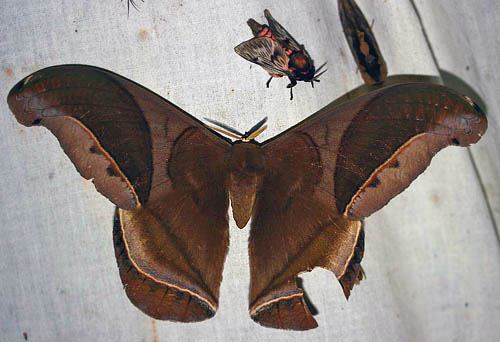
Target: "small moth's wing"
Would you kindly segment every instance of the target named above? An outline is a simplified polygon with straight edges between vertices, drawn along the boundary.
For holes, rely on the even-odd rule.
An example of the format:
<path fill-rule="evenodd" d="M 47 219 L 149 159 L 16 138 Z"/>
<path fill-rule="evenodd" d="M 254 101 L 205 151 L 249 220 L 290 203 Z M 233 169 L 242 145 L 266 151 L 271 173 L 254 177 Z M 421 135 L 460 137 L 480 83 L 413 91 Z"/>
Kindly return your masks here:
<path fill-rule="evenodd" d="M 338 106 L 329 105 L 296 126 L 263 144 L 267 170 L 262 189 L 256 201 L 249 243 L 251 274 L 250 301 L 250 313 L 253 319 L 263 325 L 277 328 L 302 330 L 314 328 L 317 324 L 305 304 L 302 291 L 296 286 L 296 275 L 318 266 L 331 270 L 340 282 L 346 296 L 362 276 L 360 264 L 363 253 L 363 234 L 360 220 L 387 204 L 389 200 L 405 189 L 429 164 L 435 153 L 449 145 L 467 146 L 478 141 L 487 128 L 486 117 L 470 99 L 442 86 L 420 83 L 413 83 L 384 88 Z"/>
<path fill-rule="evenodd" d="M 26 126 L 41 125 L 49 129 L 58 139 L 63 149 L 83 177 L 93 181 L 98 191 L 118 206 L 114 230 L 116 253 L 120 274 L 127 295 L 138 308 L 154 318 L 182 321 L 198 321 L 214 316 L 218 303 L 218 295 L 224 261 L 228 245 L 228 202 L 227 175 L 224 158 L 231 144 L 208 130 L 198 121 L 177 107 L 141 86 L 116 74 L 95 67 L 76 65 L 64 65 L 40 70 L 20 81 L 9 93 L 8 102 L 18 121 Z"/>
<path fill-rule="evenodd" d="M 289 59 L 280 45 L 272 39 L 267 37 L 256 37 L 242 43 L 235 47 L 235 52 L 245 59 L 262 67 L 272 76 L 285 76 L 289 75 L 288 65 Z"/>
<path fill-rule="evenodd" d="M 307 54 L 307 51 L 305 51 L 304 47 L 300 44 L 290 35 L 286 29 L 273 18 L 267 8 L 264 12 L 265 16 L 268 21 L 269 26 L 274 36 L 285 48 L 290 49 L 296 51 L 302 51 Z"/>
<path fill-rule="evenodd" d="M 368 84 L 376 84 L 385 81 L 387 74 L 387 66 L 378 45 L 373 33 L 363 14 L 354 0 L 338 0 L 338 10 L 345 35 L 349 46 L 364 81 Z"/>

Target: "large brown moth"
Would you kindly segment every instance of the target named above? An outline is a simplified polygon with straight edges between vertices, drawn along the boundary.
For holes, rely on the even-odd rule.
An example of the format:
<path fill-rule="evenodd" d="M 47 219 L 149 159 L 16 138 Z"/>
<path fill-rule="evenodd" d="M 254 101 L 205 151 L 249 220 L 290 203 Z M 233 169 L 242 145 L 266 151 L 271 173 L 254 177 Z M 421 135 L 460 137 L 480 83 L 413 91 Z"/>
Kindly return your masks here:
<path fill-rule="evenodd" d="M 139 10 L 139 7 L 137 3 L 136 4 L 136 0 L 127 0 L 127 10 L 129 14 L 131 5 L 134 9 Z M 140 0 L 143 2 L 144 2 L 144 0 Z M 122 1 L 123 3 L 123 0 Z"/>
<path fill-rule="evenodd" d="M 228 207 L 231 202 L 234 220 L 239 228 L 244 228 L 252 217 L 249 247 L 251 281 L 249 311 L 255 321 L 267 327 L 300 330 L 313 329 L 317 325 L 296 282 L 298 274 L 320 267 L 333 271 L 348 298 L 353 286 L 362 278 L 361 263 L 364 248 L 363 219 L 384 206 L 426 169 L 435 153 L 448 145 L 467 146 L 478 141 L 487 129 L 486 117 L 470 99 L 442 86 L 424 83 L 409 83 L 382 88 L 338 105 L 332 103 L 276 137 L 260 143 L 254 139 L 264 129 L 262 121 L 243 136 L 234 130 L 235 142 L 223 137 L 181 109 L 147 89 L 121 76 L 96 67 L 77 65 L 64 65 L 46 68 L 29 75 L 14 86 L 8 96 L 9 107 L 20 123 L 27 126 L 40 125 L 51 130 L 82 177 L 93 181 L 97 190 L 117 206 L 114 224 L 115 253 L 121 278 L 127 295 L 131 302 L 146 314 L 157 319 L 190 322 L 205 320 L 216 314 L 223 266 L 228 247 L 229 222 Z"/>

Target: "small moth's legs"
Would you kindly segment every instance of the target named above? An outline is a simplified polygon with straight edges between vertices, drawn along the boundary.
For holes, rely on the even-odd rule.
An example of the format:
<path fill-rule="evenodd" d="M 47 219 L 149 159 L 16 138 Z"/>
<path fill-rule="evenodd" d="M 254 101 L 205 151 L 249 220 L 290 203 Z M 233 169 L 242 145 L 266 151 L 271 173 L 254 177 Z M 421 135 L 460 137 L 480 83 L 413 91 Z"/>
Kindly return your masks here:
<path fill-rule="evenodd" d="M 293 94 L 292 89 L 295 85 L 296 87 L 297 81 L 295 79 L 289 78 L 290 79 L 290 83 L 287 86 L 287 88 L 290 88 L 290 100 L 293 100 Z"/>
<path fill-rule="evenodd" d="M 266 87 L 269 88 L 269 85 L 271 81 L 273 78 L 273 77 L 272 75 L 266 83 Z"/>

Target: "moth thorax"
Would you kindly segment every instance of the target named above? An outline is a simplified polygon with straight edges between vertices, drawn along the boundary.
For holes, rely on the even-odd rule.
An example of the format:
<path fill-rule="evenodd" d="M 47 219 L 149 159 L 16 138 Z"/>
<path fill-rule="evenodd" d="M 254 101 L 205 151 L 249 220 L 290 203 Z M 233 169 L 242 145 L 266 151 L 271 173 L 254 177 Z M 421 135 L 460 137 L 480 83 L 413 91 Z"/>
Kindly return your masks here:
<path fill-rule="evenodd" d="M 252 143 L 236 143 L 232 148 L 229 156 L 230 186 L 229 185 L 231 203 L 234 218 L 239 228 L 243 228 L 248 221 L 252 213 L 254 207 L 256 195 L 261 186 L 265 167 L 265 161 L 263 152 L 259 145 Z"/>
<path fill-rule="evenodd" d="M 306 56 L 301 52 L 296 52 L 291 55 L 290 58 L 291 61 L 295 68 L 303 70 L 306 69 L 306 70 L 310 68 L 311 66 Z"/>
<path fill-rule="evenodd" d="M 290 57 L 289 66 L 293 68 L 294 72 L 294 77 L 298 80 L 307 81 L 311 81 L 314 77 L 315 73 L 315 69 L 314 65 L 307 57 L 303 52 L 294 52 Z"/>

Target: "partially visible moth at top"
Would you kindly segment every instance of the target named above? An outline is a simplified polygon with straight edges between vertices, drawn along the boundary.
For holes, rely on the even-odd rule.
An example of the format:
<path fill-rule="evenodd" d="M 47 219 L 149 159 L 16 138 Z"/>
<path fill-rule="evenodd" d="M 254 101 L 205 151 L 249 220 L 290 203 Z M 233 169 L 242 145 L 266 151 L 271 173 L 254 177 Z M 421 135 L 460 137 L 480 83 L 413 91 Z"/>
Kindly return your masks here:
<path fill-rule="evenodd" d="M 271 15 L 267 8 L 264 12 L 265 16 L 268 21 L 268 25 L 260 24 L 253 19 L 249 19 L 247 23 L 251 28 L 254 38 L 244 42 L 235 47 L 235 52 L 242 57 L 251 62 L 259 65 L 271 75 L 265 86 L 269 87 L 272 78 L 279 78 L 285 76 L 289 77 L 290 82 L 287 86 L 290 90 L 290 100 L 294 99 L 292 89 L 296 85 L 298 81 L 310 82 L 314 88 L 314 82 L 319 82 L 319 78 L 326 70 L 322 70 L 326 63 L 322 64 L 316 71 L 313 60 L 309 54 L 301 43 L 300 45 Z"/>
<path fill-rule="evenodd" d="M 384 82 L 387 76 L 387 67 L 384 59 L 381 53 L 374 35 L 362 12 L 354 0 L 338 0 L 338 10 L 344 32 L 349 46 L 362 77 L 366 84 L 372 85 Z"/>

